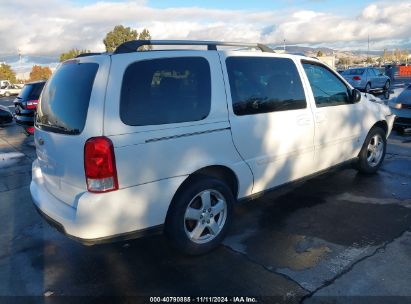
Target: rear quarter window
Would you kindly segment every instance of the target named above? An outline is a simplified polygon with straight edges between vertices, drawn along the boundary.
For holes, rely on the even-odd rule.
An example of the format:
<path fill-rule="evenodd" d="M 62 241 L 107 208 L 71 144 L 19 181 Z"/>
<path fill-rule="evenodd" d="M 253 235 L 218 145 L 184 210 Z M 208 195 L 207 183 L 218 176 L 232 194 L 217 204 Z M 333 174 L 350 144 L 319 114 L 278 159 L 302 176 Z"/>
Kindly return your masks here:
<path fill-rule="evenodd" d="M 210 111 L 211 103 L 211 80 L 209 63 L 205 58 L 199 57 L 180 57 L 178 58 L 168 58 L 154 59 L 135 62 L 128 66 L 124 73 L 121 91 L 120 110 L 120 115 L 121 119 L 125 124 L 133 126 L 158 125 L 202 120 L 207 117 Z"/>
<path fill-rule="evenodd" d="M 55 72 L 44 88 L 37 113 L 36 125 L 40 128 L 53 132 L 71 134 L 77 134 L 81 133 L 85 125 L 92 88 L 98 68 L 98 63 L 80 63 L 76 60 L 63 63 L 61 67 Z"/>

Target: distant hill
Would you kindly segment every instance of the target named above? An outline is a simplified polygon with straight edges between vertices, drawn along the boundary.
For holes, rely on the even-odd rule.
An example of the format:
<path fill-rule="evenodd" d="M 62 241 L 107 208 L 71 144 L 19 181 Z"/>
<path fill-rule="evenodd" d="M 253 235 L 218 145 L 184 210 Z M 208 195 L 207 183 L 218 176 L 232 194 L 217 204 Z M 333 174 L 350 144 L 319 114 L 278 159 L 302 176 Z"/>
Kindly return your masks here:
<path fill-rule="evenodd" d="M 324 47 L 310 47 L 306 46 L 286 45 L 286 51 L 290 53 L 303 53 L 308 56 L 314 56 L 320 51 L 326 56 L 335 55 L 338 57 L 362 57 L 367 56 L 367 50 L 359 50 L 345 51 Z M 372 56 L 381 56 L 383 53 L 383 51 L 374 51 L 370 50 L 369 55 Z M 283 46 L 271 45 L 274 50 L 283 50 Z"/>

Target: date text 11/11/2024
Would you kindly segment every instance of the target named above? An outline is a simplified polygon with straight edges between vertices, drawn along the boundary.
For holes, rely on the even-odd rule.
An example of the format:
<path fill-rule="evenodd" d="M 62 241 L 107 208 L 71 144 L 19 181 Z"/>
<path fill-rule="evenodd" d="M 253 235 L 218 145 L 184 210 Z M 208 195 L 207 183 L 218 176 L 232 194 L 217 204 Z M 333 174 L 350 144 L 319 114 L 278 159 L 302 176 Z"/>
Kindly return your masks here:
<path fill-rule="evenodd" d="M 254 297 L 245 297 L 241 296 L 235 297 L 227 297 L 222 297 L 150 297 L 150 303 L 258 303 L 258 300 Z"/>

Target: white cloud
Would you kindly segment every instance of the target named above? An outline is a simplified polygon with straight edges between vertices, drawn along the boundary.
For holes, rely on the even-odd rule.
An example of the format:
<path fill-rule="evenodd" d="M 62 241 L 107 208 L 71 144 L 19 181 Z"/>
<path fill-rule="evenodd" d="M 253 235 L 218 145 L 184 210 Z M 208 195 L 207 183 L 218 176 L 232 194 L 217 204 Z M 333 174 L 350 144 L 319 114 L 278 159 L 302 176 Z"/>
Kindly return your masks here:
<path fill-rule="evenodd" d="M 102 40 L 106 33 L 118 23 L 138 29 L 148 28 L 155 39 L 198 39 L 244 41 L 253 41 L 280 45 L 285 38 L 288 44 L 321 44 L 347 46 L 364 46 L 369 34 L 375 47 L 383 48 L 386 44 L 394 42 L 401 44 L 409 41 L 411 30 L 411 5 L 410 1 L 394 2 L 377 2 L 366 7 L 361 11 L 348 17 L 344 17 L 321 12 L 302 10 L 284 11 L 254 11 L 211 9 L 197 7 L 161 9 L 149 7 L 146 1 L 109 2 L 104 1 L 86 5 L 77 5 L 65 0 L 0 0 L 0 10 L 2 14 L 0 21 L 0 54 L 16 53 L 19 48 L 23 54 L 41 55 L 58 54 L 73 47 L 98 51 L 104 51 Z"/>

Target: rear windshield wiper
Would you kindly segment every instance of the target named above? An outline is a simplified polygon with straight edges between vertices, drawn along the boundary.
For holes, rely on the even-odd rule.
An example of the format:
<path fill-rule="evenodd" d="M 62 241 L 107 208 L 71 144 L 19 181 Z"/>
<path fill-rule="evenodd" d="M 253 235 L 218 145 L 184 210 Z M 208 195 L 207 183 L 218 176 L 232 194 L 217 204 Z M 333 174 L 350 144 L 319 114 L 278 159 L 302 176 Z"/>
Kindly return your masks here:
<path fill-rule="evenodd" d="M 37 122 L 37 125 L 46 129 L 53 130 L 57 130 L 61 133 L 70 134 L 78 134 L 80 133 L 78 129 L 72 129 L 62 126 L 57 125 L 53 125 L 45 124 Z"/>

